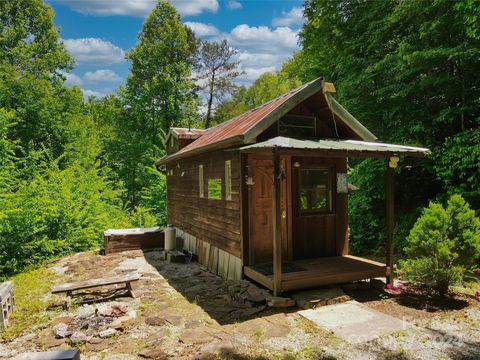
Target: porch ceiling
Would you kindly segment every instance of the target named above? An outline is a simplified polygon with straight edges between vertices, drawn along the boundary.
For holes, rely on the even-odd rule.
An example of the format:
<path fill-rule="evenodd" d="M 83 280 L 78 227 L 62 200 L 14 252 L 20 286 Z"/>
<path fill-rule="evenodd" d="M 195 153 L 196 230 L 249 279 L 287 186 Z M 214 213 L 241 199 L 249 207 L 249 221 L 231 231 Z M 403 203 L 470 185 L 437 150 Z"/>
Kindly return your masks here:
<path fill-rule="evenodd" d="M 360 154 L 383 154 L 386 156 L 393 154 L 415 156 L 423 156 L 429 154 L 430 150 L 427 148 L 373 142 L 369 142 L 353 140 L 302 140 L 284 137 L 276 137 L 265 141 L 246 146 L 239 148 L 243 152 L 253 152 L 276 148 L 283 149 L 306 150 L 312 150 L 333 151 L 346 153 L 354 156 Z"/>

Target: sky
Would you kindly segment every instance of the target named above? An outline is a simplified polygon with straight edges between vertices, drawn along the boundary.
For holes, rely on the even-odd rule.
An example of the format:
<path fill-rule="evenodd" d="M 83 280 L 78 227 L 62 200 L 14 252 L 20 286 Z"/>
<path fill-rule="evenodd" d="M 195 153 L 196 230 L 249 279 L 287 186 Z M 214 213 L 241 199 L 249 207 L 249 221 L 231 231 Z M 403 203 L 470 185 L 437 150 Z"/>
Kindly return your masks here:
<path fill-rule="evenodd" d="M 124 84 L 129 72 L 130 64 L 125 58 L 125 53 L 135 46 L 145 18 L 156 4 L 156 0 L 47 0 L 55 12 L 54 20 L 67 49 L 75 57 L 76 65 L 71 74 L 65 74 L 69 86 L 78 85 L 86 96 L 102 96 L 116 91 L 120 85 Z M 231 45 L 238 49 L 238 59 L 241 69 L 246 73 L 237 80 L 238 84 L 248 85 L 264 72 L 277 70 L 298 48 L 298 33 L 303 23 L 302 12 L 302 0 L 272 0 L 268 1 L 246 0 L 170 0 L 181 15 L 184 23 L 191 28 L 201 39 L 212 40 L 227 39 Z"/>

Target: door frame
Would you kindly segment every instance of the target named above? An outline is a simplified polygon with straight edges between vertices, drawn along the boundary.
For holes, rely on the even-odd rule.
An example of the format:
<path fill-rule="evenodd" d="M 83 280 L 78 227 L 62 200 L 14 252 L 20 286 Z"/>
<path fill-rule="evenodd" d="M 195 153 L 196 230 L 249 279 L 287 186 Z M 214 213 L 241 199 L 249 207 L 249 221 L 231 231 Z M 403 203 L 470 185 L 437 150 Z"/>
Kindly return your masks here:
<path fill-rule="evenodd" d="M 244 219 L 243 224 L 243 255 L 244 265 L 254 265 L 254 247 L 250 242 L 250 235 L 252 220 L 252 212 L 251 185 L 248 184 L 253 178 L 252 168 L 251 162 L 256 159 L 263 160 L 271 159 L 273 168 L 273 158 L 272 156 L 247 153 L 243 162 L 242 187 L 242 215 Z M 285 226 L 281 226 L 284 231 L 283 235 L 286 242 L 286 253 L 282 255 L 282 261 L 289 261 L 293 260 L 292 225 L 292 172 L 291 155 L 281 155 L 281 166 L 285 182 L 281 188 L 283 191 L 280 196 L 284 196 L 285 206 Z M 273 236 L 272 238 L 272 248 L 273 246 Z M 273 178 L 272 180 L 272 189 L 273 187 Z M 273 251 L 272 253 L 272 262 L 273 260 Z M 273 205 L 273 197 L 272 199 L 272 207 Z M 271 215 L 273 218 L 273 210 Z"/>

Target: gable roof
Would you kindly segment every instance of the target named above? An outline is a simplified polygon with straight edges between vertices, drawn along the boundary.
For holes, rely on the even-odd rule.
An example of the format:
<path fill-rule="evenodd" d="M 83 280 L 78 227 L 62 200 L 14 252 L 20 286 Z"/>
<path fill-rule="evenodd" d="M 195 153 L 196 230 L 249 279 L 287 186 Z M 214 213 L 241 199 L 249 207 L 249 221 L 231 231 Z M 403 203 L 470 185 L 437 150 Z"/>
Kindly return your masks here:
<path fill-rule="evenodd" d="M 197 139 L 201 136 L 202 136 L 206 129 L 185 128 L 172 127 L 169 131 L 166 138 L 166 142 L 172 136 L 179 139 Z"/>
<path fill-rule="evenodd" d="M 206 130 L 199 138 L 177 152 L 166 156 L 156 161 L 156 165 L 160 165 L 175 160 L 209 150 L 254 143 L 257 136 L 265 130 L 272 124 L 300 103 L 315 94 L 322 91 L 326 99 L 328 106 L 333 113 L 343 121 L 348 128 L 349 128 L 363 140 L 368 141 L 373 141 L 378 139 L 345 109 L 328 93 L 323 92 L 324 84 L 323 78 L 318 78 L 314 80 L 288 92 L 256 108 L 248 111 L 240 115 Z"/>

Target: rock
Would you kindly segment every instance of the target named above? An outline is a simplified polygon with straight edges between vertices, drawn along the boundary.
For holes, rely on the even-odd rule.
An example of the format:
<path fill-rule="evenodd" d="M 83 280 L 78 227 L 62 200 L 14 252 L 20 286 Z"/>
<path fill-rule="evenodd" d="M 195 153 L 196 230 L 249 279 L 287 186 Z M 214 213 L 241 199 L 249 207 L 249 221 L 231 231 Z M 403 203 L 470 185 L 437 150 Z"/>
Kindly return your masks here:
<path fill-rule="evenodd" d="M 251 285 L 244 294 L 247 300 L 253 303 L 258 304 L 265 302 L 266 298 L 266 297 L 263 291 L 252 285 Z"/>
<path fill-rule="evenodd" d="M 279 308 L 291 307 L 295 306 L 295 300 L 290 298 L 280 297 L 272 297 L 267 299 L 267 305 L 271 307 L 281 307 Z"/>
<path fill-rule="evenodd" d="M 117 332 L 115 329 L 109 328 L 107 329 L 102 331 L 98 334 L 100 338 L 105 338 L 109 337 L 113 335 Z"/>
<path fill-rule="evenodd" d="M 165 321 L 164 318 L 157 316 L 151 316 L 147 318 L 146 318 L 145 322 L 147 325 L 154 326 L 161 326 L 165 325 Z"/>
<path fill-rule="evenodd" d="M 70 342 L 72 345 L 76 345 L 80 343 L 85 343 L 87 340 L 88 339 L 85 333 L 78 331 L 76 332 L 74 332 L 70 337 Z"/>
<path fill-rule="evenodd" d="M 56 338 L 54 334 L 52 333 L 50 329 L 46 329 L 39 333 L 38 337 L 35 341 L 39 346 L 40 348 L 45 349 L 49 349 L 55 347 L 57 347 L 65 343 L 65 339 L 63 338 Z"/>
<path fill-rule="evenodd" d="M 87 342 L 91 344 L 98 344 L 104 341 L 103 340 L 103 339 L 95 337 L 92 337 L 87 339 Z"/>
<path fill-rule="evenodd" d="M 57 338 L 65 338 L 71 335 L 72 333 L 72 332 L 68 330 L 68 325 L 64 323 L 58 323 L 58 324 L 54 326 L 53 330 L 56 337 Z"/>
<path fill-rule="evenodd" d="M 147 348 L 142 350 L 137 354 L 137 355 L 142 358 L 151 359 L 156 359 L 160 360 L 163 359 L 167 359 L 170 357 L 160 348 Z"/>
<path fill-rule="evenodd" d="M 199 329 L 191 329 L 189 330 L 184 331 L 180 337 L 179 341 L 186 344 L 195 344 L 208 343 L 212 341 L 214 337 L 207 332 L 203 330 Z"/>
<path fill-rule="evenodd" d="M 183 320 L 181 316 L 178 316 L 173 315 L 169 316 L 165 316 L 163 319 L 165 323 L 166 322 L 170 324 L 175 326 L 179 326 L 182 324 Z"/>
<path fill-rule="evenodd" d="M 235 352 L 235 347 L 231 341 L 225 340 L 226 341 L 222 341 L 212 342 L 202 347 L 201 351 L 204 355 L 208 355 L 212 354 L 220 356 L 223 358 L 230 354 L 236 353 Z"/>
<path fill-rule="evenodd" d="M 71 316 L 65 316 L 57 318 L 52 321 L 52 325 L 56 325 L 62 323 L 67 324 L 65 325 L 70 325 L 73 319 Z"/>
<path fill-rule="evenodd" d="M 309 309 L 330 304 L 348 301 L 349 297 L 339 288 L 336 287 L 332 288 L 328 288 L 311 290 L 299 292 L 292 295 L 292 298 L 295 299 L 297 306 L 303 309 Z"/>

